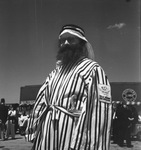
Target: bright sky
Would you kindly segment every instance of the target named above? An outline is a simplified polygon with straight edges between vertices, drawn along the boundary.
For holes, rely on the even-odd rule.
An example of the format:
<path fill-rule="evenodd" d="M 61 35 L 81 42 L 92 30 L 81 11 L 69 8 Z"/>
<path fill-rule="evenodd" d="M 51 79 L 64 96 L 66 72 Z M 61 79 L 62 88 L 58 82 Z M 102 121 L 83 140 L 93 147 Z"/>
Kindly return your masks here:
<path fill-rule="evenodd" d="M 6 103 L 19 102 L 20 96 L 20 87 L 27 85 L 35 85 L 42 84 L 51 70 L 55 68 L 55 59 L 57 48 L 58 35 L 62 25 L 70 23 L 79 25 L 85 30 L 87 38 L 94 48 L 96 60 L 104 69 L 108 77 L 111 82 L 141 82 L 141 72 L 140 70 L 141 66 L 140 55 L 141 57 L 140 48 L 140 39 L 139 35 L 140 31 L 140 26 L 139 22 L 140 14 L 140 0 L 67 0 L 10 0 L 0 0 L 0 98 L 6 98 Z"/>

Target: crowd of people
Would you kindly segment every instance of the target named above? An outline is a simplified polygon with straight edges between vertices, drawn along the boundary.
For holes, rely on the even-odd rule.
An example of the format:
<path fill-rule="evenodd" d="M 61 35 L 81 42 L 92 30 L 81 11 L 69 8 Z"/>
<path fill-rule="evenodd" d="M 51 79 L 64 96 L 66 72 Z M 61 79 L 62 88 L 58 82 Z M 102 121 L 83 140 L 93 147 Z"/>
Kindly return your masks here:
<path fill-rule="evenodd" d="M 20 111 L 12 106 L 13 105 L 8 106 L 5 104 L 5 100 L 6 99 L 2 98 L 0 104 L 0 139 L 5 140 L 10 138 L 14 139 L 15 137 L 16 132 L 19 131 L 23 136 L 27 125 L 27 120 L 28 122 L 29 115 L 27 115 L 25 111 Z"/>
<path fill-rule="evenodd" d="M 121 102 L 117 104 L 113 104 L 113 112 L 112 131 L 111 135 L 112 137 L 113 143 L 115 143 L 122 147 L 126 144 L 128 148 L 133 146 L 131 143 L 131 133 L 134 132 L 135 126 L 138 121 L 139 120 L 140 122 L 140 118 L 138 116 L 138 114 L 134 106 L 132 105 L 127 104 L 123 104 L 123 102 Z M 15 134 L 17 130 L 18 130 L 21 135 L 25 135 L 25 133 L 29 119 L 29 115 L 26 114 L 26 111 L 22 111 L 21 113 L 17 112 L 17 110 L 12 107 L 13 106 L 7 107 L 5 104 L 5 100 L 3 99 L 1 99 L 0 106 L 0 138 L 3 140 L 8 139 L 11 135 L 11 138 L 15 138 Z M 125 144 L 124 142 L 125 140 L 126 142 Z"/>

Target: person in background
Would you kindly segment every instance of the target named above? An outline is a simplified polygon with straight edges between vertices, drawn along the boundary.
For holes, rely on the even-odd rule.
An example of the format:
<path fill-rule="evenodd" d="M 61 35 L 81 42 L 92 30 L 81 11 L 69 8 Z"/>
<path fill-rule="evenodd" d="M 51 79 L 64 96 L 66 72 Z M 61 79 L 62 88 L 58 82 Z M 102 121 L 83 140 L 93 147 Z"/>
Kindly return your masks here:
<path fill-rule="evenodd" d="M 119 133 L 118 126 L 117 114 L 117 110 L 118 110 L 120 104 L 118 104 L 114 103 L 113 106 L 113 114 L 112 127 L 112 135 L 113 143 L 111 144 L 115 144 L 118 143 L 118 131 Z"/>
<path fill-rule="evenodd" d="M 29 116 L 29 114 L 28 116 L 24 110 L 19 118 L 18 122 L 19 126 L 19 131 L 21 135 L 24 135 L 25 133 L 26 127 L 27 129 L 27 124 Z"/>
<path fill-rule="evenodd" d="M 132 117 L 132 113 L 128 106 L 127 105 L 122 103 L 118 108 L 117 111 L 117 129 L 118 133 L 117 131 L 118 137 L 117 135 L 118 139 L 117 144 L 121 147 L 123 147 L 125 143 L 124 144 L 124 140 L 126 140 L 126 146 L 130 148 L 134 146 L 132 145 L 131 144 L 131 130 L 132 122 L 134 118 Z"/>
<path fill-rule="evenodd" d="M 85 149 L 94 150 L 109 150 L 110 142 L 110 134 L 112 115 L 112 110 L 111 89 L 110 84 L 106 75 L 104 71 L 100 65 L 94 60 L 94 52 L 91 45 L 86 38 L 84 30 L 80 27 L 75 25 L 64 25 L 60 31 L 58 45 L 59 43 L 59 49 L 57 53 L 57 63 L 56 68 L 49 75 L 39 91 L 36 101 L 34 105 L 33 112 L 28 124 L 27 133 L 27 137 L 26 135 L 28 141 L 33 141 L 33 148 L 31 149 L 38 150 L 87 150 Z"/>
<path fill-rule="evenodd" d="M 121 147 L 125 146 L 124 145 L 125 134 L 127 126 L 125 121 L 126 119 L 127 114 L 126 113 L 125 104 L 124 106 L 123 102 L 122 102 L 118 105 L 116 114 L 117 122 L 117 132 L 118 130 L 117 135 L 117 144 Z"/>
<path fill-rule="evenodd" d="M 11 104 L 8 112 L 8 116 L 6 126 L 7 124 L 7 130 L 6 134 L 7 138 L 8 139 L 11 134 L 12 139 L 16 138 L 15 137 L 15 124 L 16 114 L 16 110 L 14 110 L 12 105 Z"/>
<path fill-rule="evenodd" d="M 135 107 L 136 106 L 134 106 L 129 103 L 127 103 L 128 108 L 131 112 L 131 117 L 132 115 L 133 120 L 131 120 L 132 125 L 131 128 L 131 133 L 133 133 L 135 129 L 135 127 L 138 122 L 139 116 L 138 118 L 138 113 Z"/>
<path fill-rule="evenodd" d="M 133 147 L 133 145 L 131 143 L 131 134 L 135 126 L 135 125 L 138 121 L 138 115 L 136 110 L 134 106 L 129 104 L 128 103 L 126 107 L 127 117 L 127 126 L 125 136 L 126 141 L 127 145 L 128 148 Z"/>
<path fill-rule="evenodd" d="M 5 124 L 7 120 L 8 112 L 8 108 L 5 104 L 5 100 L 6 99 L 2 98 L 0 104 L 0 138 L 3 140 L 5 140 L 5 136 L 6 126 Z"/>
<path fill-rule="evenodd" d="M 15 135 L 19 130 L 19 124 L 18 123 L 20 115 L 19 110 L 19 106 L 15 108 L 16 112 L 15 121 Z"/>

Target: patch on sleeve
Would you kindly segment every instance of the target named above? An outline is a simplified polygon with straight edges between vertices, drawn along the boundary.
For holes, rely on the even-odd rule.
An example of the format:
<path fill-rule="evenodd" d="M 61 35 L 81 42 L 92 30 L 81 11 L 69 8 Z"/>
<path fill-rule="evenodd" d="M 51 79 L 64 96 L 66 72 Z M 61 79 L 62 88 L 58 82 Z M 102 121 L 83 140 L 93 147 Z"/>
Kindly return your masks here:
<path fill-rule="evenodd" d="M 109 85 L 99 84 L 98 85 L 98 96 L 100 101 L 107 103 L 111 103 L 111 89 Z"/>

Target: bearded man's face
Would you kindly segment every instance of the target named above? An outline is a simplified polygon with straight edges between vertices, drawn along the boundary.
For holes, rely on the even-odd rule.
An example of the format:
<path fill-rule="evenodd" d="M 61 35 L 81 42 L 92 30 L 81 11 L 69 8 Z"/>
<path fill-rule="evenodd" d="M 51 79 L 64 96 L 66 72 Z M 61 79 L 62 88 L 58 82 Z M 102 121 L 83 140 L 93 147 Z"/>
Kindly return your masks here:
<path fill-rule="evenodd" d="M 76 61 L 82 56 L 83 52 L 84 43 L 85 43 L 84 41 L 75 36 L 64 36 L 60 38 L 59 43 L 59 50 L 57 56 L 57 60 L 61 60 L 63 64 L 67 64 L 73 61 Z"/>

